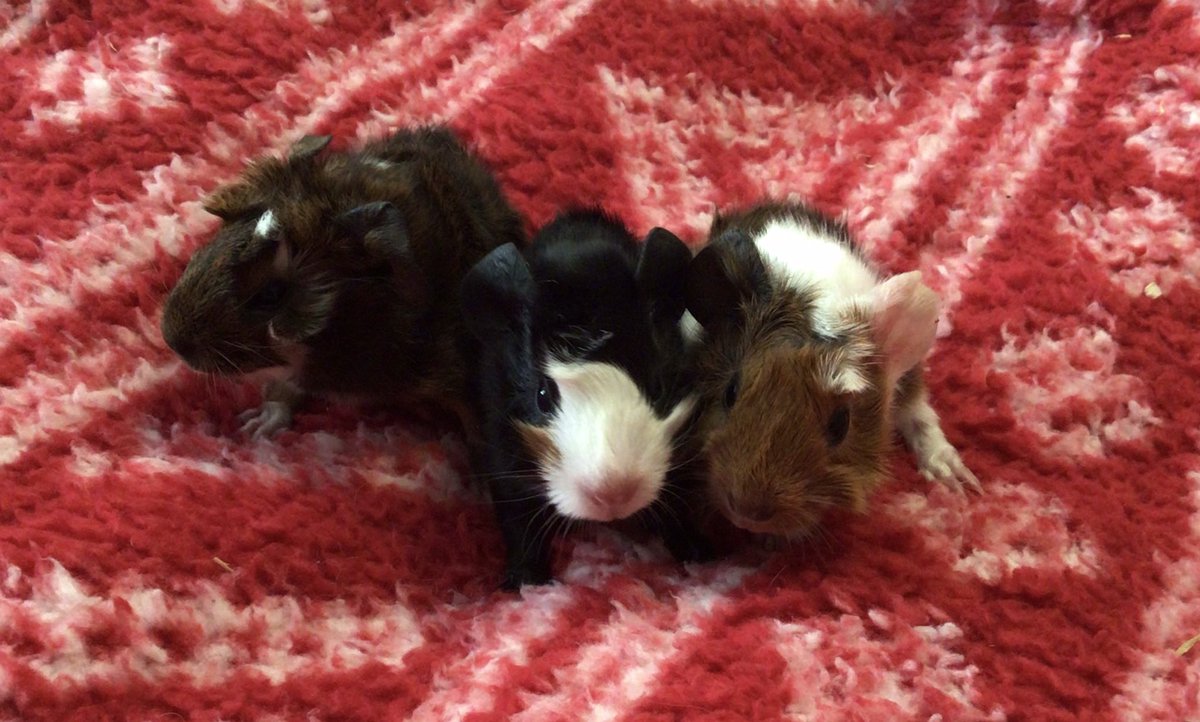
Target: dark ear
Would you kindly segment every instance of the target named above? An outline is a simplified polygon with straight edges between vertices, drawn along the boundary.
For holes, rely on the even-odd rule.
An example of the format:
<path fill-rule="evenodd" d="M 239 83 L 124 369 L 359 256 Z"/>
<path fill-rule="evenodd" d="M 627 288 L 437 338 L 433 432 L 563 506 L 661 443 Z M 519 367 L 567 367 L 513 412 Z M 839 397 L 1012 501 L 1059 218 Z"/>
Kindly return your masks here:
<path fill-rule="evenodd" d="M 484 341 L 505 333 L 522 323 L 527 323 L 535 295 L 536 285 L 525 258 L 514 244 L 508 243 L 492 250 L 465 275 L 460 287 L 461 304 L 464 322 L 473 335 Z"/>
<path fill-rule="evenodd" d="M 381 201 L 362 205 L 347 211 L 335 219 L 335 225 L 342 234 L 354 241 L 361 242 L 364 248 L 371 256 L 391 262 L 408 259 L 408 240 L 407 227 L 402 214 L 392 203 Z"/>
<path fill-rule="evenodd" d="M 306 135 L 294 143 L 289 149 L 287 159 L 290 162 L 303 161 L 312 159 L 326 147 L 331 142 L 332 136 L 328 135 Z"/>
<path fill-rule="evenodd" d="M 685 284 L 689 265 L 692 260 L 691 250 L 675 235 L 662 227 L 656 227 L 650 231 L 642 245 L 636 271 L 637 284 L 642 297 L 650 303 L 654 322 L 677 323 L 685 308 Z"/>
<path fill-rule="evenodd" d="M 707 327 L 719 322 L 738 319 L 743 301 L 766 297 L 771 292 L 766 268 L 754 242 L 740 229 L 728 229 L 698 253 L 688 269 L 685 294 L 687 308 L 702 326 Z"/>
<path fill-rule="evenodd" d="M 257 187 L 248 183 L 240 181 L 219 187 L 203 201 L 203 206 L 206 211 L 228 221 L 256 213 L 260 213 L 267 208 L 267 196 Z"/>

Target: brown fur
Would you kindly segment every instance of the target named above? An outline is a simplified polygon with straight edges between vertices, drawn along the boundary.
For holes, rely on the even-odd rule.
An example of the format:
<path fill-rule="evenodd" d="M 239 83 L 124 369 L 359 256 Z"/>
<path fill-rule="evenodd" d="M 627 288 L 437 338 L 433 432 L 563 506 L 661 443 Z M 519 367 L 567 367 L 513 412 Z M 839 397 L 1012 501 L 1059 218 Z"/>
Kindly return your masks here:
<path fill-rule="evenodd" d="M 546 428 L 515 420 L 514 425 L 524 445 L 530 459 L 535 460 L 539 468 L 544 469 L 561 464 L 562 459 L 561 452 Z"/>
<path fill-rule="evenodd" d="M 447 129 L 434 127 L 402 132 L 368 144 L 357 152 L 320 153 L 328 139 L 303 138 L 286 159 L 264 158 L 255 161 L 238 181 L 218 189 L 206 200 L 206 208 L 225 219 L 213 240 L 196 254 L 164 305 L 163 334 L 190 364 L 201 371 L 231 374 L 284 364 L 279 345 L 297 345 L 304 353 L 295 381 L 308 392 L 391 400 L 434 401 L 464 416 L 464 351 L 456 289 L 464 272 L 491 249 L 506 242 L 524 243 L 522 224 L 488 171 Z M 390 202 L 402 217 L 404 244 L 374 230 L 358 236 L 339 224 L 346 211 L 378 201 Z M 247 306 L 263 286 L 279 276 L 273 265 L 278 242 L 286 245 L 292 261 L 285 280 L 289 289 L 286 305 L 276 313 L 255 315 Z M 255 222 L 270 208 L 280 229 L 276 239 L 255 238 Z"/>
<path fill-rule="evenodd" d="M 780 291 L 768 302 L 748 306 L 740 332 L 713 337 L 701 352 L 699 379 L 703 408 L 698 425 L 709 473 L 712 503 L 736 516 L 770 516 L 757 530 L 786 535 L 802 535 L 816 525 L 828 506 L 863 511 L 868 495 L 886 476 L 885 459 L 892 439 L 884 410 L 890 394 L 880 388 L 884 382 L 882 368 L 872 360 L 863 365 L 863 374 L 871 381 L 869 390 L 851 395 L 831 392 L 821 380 L 821 370 L 844 352 L 840 347 L 812 338 L 804 324 L 808 303 L 794 292 Z M 831 450 L 822 433 L 836 405 L 849 405 L 851 422 L 845 441 Z M 732 409 L 726 409 L 723 398 L 734 373 L 741 373 L 740 391 Z"/>
<path fill-rule="evenodd" d="M 738 298 L 734 309 L 723 316 L 707 309 L 706 338 L 699 352 L 697 377 L 701 403 L 698 426 L 713 505 L 746 529 L 800 538 L 812 532 L 828 508 L 864 511 L 870 494 L 885 479 L 892 440 L 893 389 L 889 389 L 865 313 L 848 320 L 842 336 L 834 340 L 815 335 L 811 326 L 812 299 L 793 290 L 774 287 L 752 246 L 715 242 L 697 257 L 700 278 L 688 294 L 702 294 L 716 287 L 717 293 Z M 714 242 L 730 229 L 750 237 L 761 232 L 769 220 L 788 214 L 813 223 L 850 243 L 845 227 L 802 206 L 768 203 L 748 210 L 716 216 L 711 233 Z M 840 404 L 849 408 L 850 424 L 844 440 L 832 448 L 824 435 L 832 413 Z M 866 390 L 851 394 L 838 391 L 833 383 L 834 369 L 854 368 L 869 383 Z M 736 375 L 741 385 L 732 408 L 726 408 L 726 393 Z M 713 284 L 712 268 L 721 268 L 726 282 Z M 706 308 L 712 299 L 698 298 L 695 305 Z M 919 369 L 908 374 L 919 383 Z"/>

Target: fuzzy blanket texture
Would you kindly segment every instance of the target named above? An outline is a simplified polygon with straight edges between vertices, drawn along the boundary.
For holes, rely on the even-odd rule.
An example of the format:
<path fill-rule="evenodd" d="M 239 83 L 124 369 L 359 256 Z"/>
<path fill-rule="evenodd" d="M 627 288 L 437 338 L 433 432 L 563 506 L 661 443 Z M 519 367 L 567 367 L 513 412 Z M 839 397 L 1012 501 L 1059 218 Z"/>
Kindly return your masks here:
<path fill-rule="evenodd" d="M 0 720 L 100 720 L 1173 720 L 1200 720 L 1200 651 L 1180 647 L 1200 631 L 1200 243 L 1200 9 L 1195 2 L 702 0 L 487 0 L 458 4 L 344 0 L 26 1 L 0 7 L 0 672 Z M 714 563 L 677 566 L 660 545 L 596 528 L 560 541 L 556 585 L 500 593 L 501 542 L 486 496 L 468 479 L 462 442 L 444 426 L 397 412 L 319 403 L 273 440 L 253 442 L 239 433 L 237 416 L 260 398 L 254 386 L 190 373 L 164 346 L 157 325 L 163 295 L 217 223 L 200 208 L 201 198 L 259 153 L 279 153 L 305 132 L 333 133 L 338 147 L 431 119 L 448 122 L 481 151 L 532 226 L 567 204 L 601 202 L 641 232 L 663 224 L 699 245 L 716 206 L 795 194 L 848 219 L 870 256 L 890 272 L 920 268 L 945 305 L 928 381 L 948 434 L 987 490 L 967 498 L 927 484 L 898 447 L 893 480 L 865 515 L 831 518 L 824 543 L 784 550 L 749 549 Z"/>

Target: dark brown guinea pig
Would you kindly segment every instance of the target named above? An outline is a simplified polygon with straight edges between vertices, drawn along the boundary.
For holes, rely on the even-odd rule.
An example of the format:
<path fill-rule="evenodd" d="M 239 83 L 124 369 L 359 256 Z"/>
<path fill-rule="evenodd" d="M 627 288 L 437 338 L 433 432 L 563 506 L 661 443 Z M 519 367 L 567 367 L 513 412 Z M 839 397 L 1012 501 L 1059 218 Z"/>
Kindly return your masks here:
<path fill-rule="evenodd" d="M 864 511 L 869 493 L 886 478 L 893 431 L 898 429 L 916 456 L 921 474 L 954 488 L 979 485 L 943 433 L 924 386 L 922 364 L 935 338 L 937 298 L 915 271 L 882 279 L 854 247 L 846 226 L 800 204 L 766 203 L 715 218 L 708 243 L 690 265 L 686 292 L 688 309 L 701 328 L 691 325 L 691 339 L 699 344 L 698 390 L 702 409 L 698 424 L 712 503 L 734 524 L 749 531 L 797 538 L 810 534 L 830 507 Z"/>
<path fill-rule="evenodd" d="M 495 246 L 525 241 L 521 222 L 490 173 L 446 127 L 429 127 L 402 131 L 352 152 L 326 152 L 329 136 L 308 136 L 294 144 L 286 158 L 265 157 L 254 161 L 237 181 L 217 189 L 205 202 L 205 209 L 224 220 L 215 237 L 195 254 L 164 304 L 161 330 L 168 345 L 195 370 L 228 376 L 275 368 L 277 378 L 267 385 L 262 409 L 250 413 L 244 429 L 260 437 L 290 425 L 292 411 L 307 393 L 346 395 L 371 400 L 432 402 L 468 420 L 463 402 L 464 366 L 456 288 L 466 271 Z"/>

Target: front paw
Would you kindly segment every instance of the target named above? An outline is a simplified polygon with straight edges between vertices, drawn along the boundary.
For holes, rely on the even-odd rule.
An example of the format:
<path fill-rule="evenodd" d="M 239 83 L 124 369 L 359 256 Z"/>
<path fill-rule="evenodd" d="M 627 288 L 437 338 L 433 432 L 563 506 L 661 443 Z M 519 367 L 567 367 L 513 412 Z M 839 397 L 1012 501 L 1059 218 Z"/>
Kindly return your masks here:
<path fill-rule="evenodd" d="M 982 494 L 982 487 L 978 479 L 965 464 L 956 449 L 945 440 L 940 443 L 931 445 L 923 450 L 918 459 L 918 470 L 927 480 L 939 483 L 954 491 L 960 491 L 965 487 Z"/>
<path fill-rule="evenodd" d="M 500 586 L 502 590 L 512 592 L 518 591 L 525 585 L 536 586 L 548 584 L 553 581 L 549 567 L 525 565 L 514 566 L 510 565 L 506 570 Z"/>
<path fill-rule="evenodd" d="M 239 415 L 239 420 L 244 422 L 241 428 L 242 433 L 250 434 L 253 439 L 267 438 L 284 429 L 290 427 L 292 420 L 292 411 L 289 405 L 280 401 L 266 401 L 260 408 L 248 410 Z"/>

